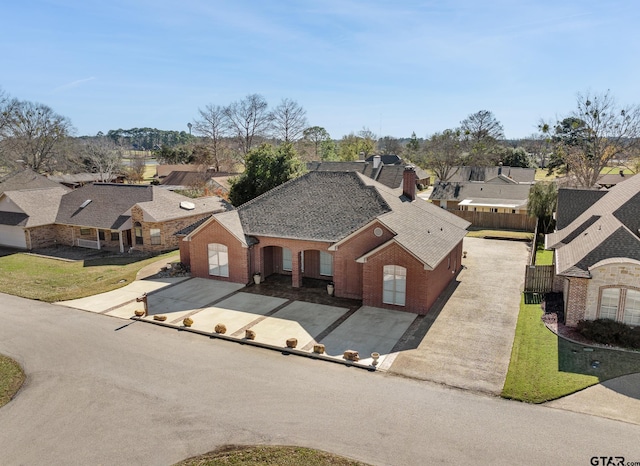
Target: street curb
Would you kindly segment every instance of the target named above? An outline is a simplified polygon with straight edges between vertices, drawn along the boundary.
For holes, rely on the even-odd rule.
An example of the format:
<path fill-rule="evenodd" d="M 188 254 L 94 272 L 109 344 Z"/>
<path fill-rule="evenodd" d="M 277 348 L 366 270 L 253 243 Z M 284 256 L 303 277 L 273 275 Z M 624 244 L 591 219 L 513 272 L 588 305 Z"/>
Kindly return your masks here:
<path fill-rule="evenodd" d="M 149 320 L 133 316 L 130 320 L 148 323 L 180 331 L 184 331 L 201 335 L 211 338 L 214 338 L 246 345 L 277 351 L 286 355 L 291 354 L 317 360 L 321 360 L 338 364 L 350 367 L 354 367 L 372 372 L 378 372 L 377 368 L 373 366 L 358 363 L 358 362 L 343 360 L 320 354 L 311 352 L 307 352 L 293 348 L 281 347 L 242 338 L 237 338 L 226 335 L 213 332 L 213 333 L 172 324 L 154 320 Z"/>

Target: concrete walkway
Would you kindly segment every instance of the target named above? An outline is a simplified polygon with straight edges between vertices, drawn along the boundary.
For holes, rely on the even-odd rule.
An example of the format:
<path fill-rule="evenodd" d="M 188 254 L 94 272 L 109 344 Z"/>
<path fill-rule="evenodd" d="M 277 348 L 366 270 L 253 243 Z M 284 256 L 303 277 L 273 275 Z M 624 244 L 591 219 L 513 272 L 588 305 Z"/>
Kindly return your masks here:
<path fill-rule="evenodd" d="M 640 373 L 620 377 L 606 381 L 560 399 L 545 403 L 545 406 L 604 417 L 636 424 L 640 424 Z"/>
<path fill-rule="evenodd" d="M 371 355 L 374 351 L 380 354 L 378 369 L 383 367 L 383 363 L 417 317 L 415 314 L 365 307 L 355 310 L 343 307 L 300 301 L 243 292 L 244 286 L 240 284 L 197 278 L 158 278 L 154 275 L 166 264 L 164 260 L 141 269 L 135 282 L 122 288 L 90 297 L 56 303 L 65 306 L 128 320 L 134 316 L 136 310 L 143 309 L 143 304 L 135 299 L 147 293 L 149 315 L 141 320 L 155 322 L 154 315 L 164 315 L 166 319 L 163 324 L 186 330 L 182 320 L 188 316 L 194 321 L 191 329 L 213 335 L 216 324 L 224 324 L 227 330 L 224 336 L 247 343 L 245 330 L 252 330 L 256 333 L 255 342 L 275 348 L 284 348 L 288 338 L 296 338 L 298 342 L 296 350 L 312 354 L 314 345 L 321 343 L 325 345 L 327 357 L 344 362 L 343 355 L 346 350 L 356 350 L 362 355 L 358 365 L 369 366 L 373 362 Z"/>
<path fill-rule="evenodd" d="M 502 390 L 508 368 L 515 331 L 528 252 L 527 243 L 522 242 L 473 238 L 466 237 L 462 248 L 469 254 L 462 261 L 464 267 L 457 280 L 448 290 L 450 296 L 443 306 L 444 295 L 438 305 L 422 321 L 416 330 L 414 339 L 407 342 L 391 367 L 390 372 L 415 378 L 434 381 L 452 386 L 499 395 Z"/>

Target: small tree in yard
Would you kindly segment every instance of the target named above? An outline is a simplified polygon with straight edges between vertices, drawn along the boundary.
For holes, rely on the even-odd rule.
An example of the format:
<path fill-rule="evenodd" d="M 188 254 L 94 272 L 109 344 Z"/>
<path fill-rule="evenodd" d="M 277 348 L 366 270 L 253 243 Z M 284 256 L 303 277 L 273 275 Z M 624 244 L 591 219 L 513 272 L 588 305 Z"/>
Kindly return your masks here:
<path fill-rule="evenodd" d="M 539 231 L 545 234 L 549 232 L 552 222 L 552 218 L 557 202 L 557 188 L 554 182 L 539 182 L 533 185 L 529 193 L 527 211 L 529 215 L 538 218 Z"/>
<path fill-rule="evenodd" d="M 229 200 L 235 207 L 243 204 L 289 180 L 300 176 L 304 171 L 304 166 L 291 143 L 285 143 L 276 148 L 266 143 L 248 153 L 245 161 L 247 170 L 233 181 L 229 195 Z"/>

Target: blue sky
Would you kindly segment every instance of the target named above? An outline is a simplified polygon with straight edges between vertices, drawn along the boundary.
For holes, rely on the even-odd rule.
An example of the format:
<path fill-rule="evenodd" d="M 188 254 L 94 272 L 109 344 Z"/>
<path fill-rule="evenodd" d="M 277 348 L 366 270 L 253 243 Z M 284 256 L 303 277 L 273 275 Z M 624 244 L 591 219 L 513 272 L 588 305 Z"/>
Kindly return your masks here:
<path fill-rule="evenodd" d="M 285 97 L 297 100 L 306 110 L 310 125 L 324 126 L 335 139 L 366 127 L 380 136 L 409 137 L 414 130 L 419 137 L 456 126 L 468 115 L 482 109 L 491 110 L 502 124 L 508 139 L 534 134 L 539 118 L 551 119 L 573 110 L 578 92 L 610 90 L 621 104 L 639 104 L 640 4 L 634 0 L 502 1 L 456 0 L 452 1 L 260 0 L 182 0 L 38 1 L 4 2 L 0 12 L 0 87 L 14 97 L 45 103 L 70 119 L 81 136 L 111 129 L 141 127 L 182 130 L 196 117 L 198 108 L 210 103 L 224 105 L 253 93 L 262 94 L 273 108 Z"/>

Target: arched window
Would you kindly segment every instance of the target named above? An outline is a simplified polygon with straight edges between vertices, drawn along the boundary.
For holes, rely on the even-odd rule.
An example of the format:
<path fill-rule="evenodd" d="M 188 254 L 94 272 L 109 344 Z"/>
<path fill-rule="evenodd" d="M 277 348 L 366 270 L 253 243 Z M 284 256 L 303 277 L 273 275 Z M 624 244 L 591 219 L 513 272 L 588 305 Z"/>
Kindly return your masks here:
<path fill-rule="evenodd" d="M 406 283 L 407 273 L 405 267 L 394 265 L 385 265 L 383 269 L 383 303 L 404 306 L 406 298 Z"/>
<path fill-rule="evenodd" d="M 617 316 L 620 296 L 620 288 L 604 288 L 601 293 L 600 310 L 599 319 L 607 319 L 616 320 Z"/>
<path fill-rule="evenodd" d="M 627 289 L 626 294 L 623 318 L 622 318 L 624 323 L 631 326 L 640 326 L 640 291 L 633 289 Z"/>
<path fill-rule="evenodd" d="M 227 246 L 217 243 L 208 244 L 208 252 L 209 274 L 213 276 L 229 277 L 228 252 Z"/>
<path fill-rule="evenodd" d="M 138 222 L 135 222 L 134 226 L 135 242 L 136 245 L 142 245 L 143 243 L 142 225 Z"/>

